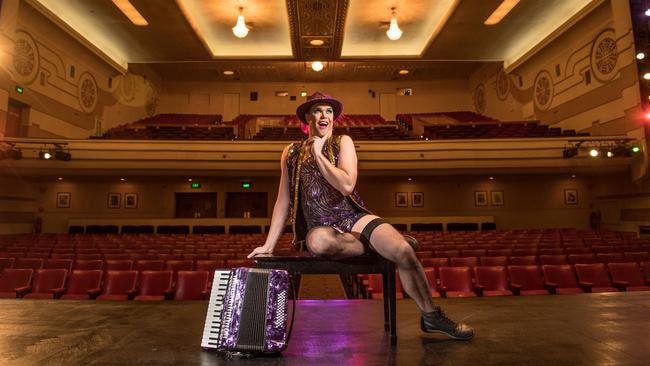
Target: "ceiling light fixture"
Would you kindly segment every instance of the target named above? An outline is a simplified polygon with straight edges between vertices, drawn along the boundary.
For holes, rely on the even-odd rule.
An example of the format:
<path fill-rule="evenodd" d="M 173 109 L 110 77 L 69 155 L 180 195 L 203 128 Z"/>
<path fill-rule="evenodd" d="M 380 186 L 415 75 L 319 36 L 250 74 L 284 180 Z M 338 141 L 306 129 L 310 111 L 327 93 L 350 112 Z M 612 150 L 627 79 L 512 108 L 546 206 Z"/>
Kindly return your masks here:
<path fill-rule="evenodd" d="M 234 35 L 239 38 L 243 38 L 247 36 L 249 29 L 246 25 L 245 20 L 243 14 L 243 7 L 239 7 L 239 13 L 236 24 L 232 29 Z"/>
<path fill-rule="evenodd" d="M 520 0 L 504 0 L 484 22 L 485 25 L 494 25 L 499 23 L 514 7 L 518 4 Z"/>
<path fill-rule="evenodd" d="M 386 31 L 387 37 L 391 40 L 397 40 L 401 38 L 403 32 L 402 31 L 399 27 L 397 23 L 396 16 L 395 7 L 391 7 L 391 17 L 389 29 Z"/>
<path fill-rule="evenodd" d="M 323 70 L 324 66 L 322 62 L 320 61 L 316 61 L 312 62 L 311 66 L 314 71 L 319 72 L 322 70 Z"/>
<path fill-rule="evenodd" d="M 645 53 L 643 52 L 639 52 L 638 54 L 637 52 L 636 58 L 639 60 L 643 60 L 645 57 Z"/>
<path fill-rule="evenodd" d="M 409 70 L 405 69 L 402 69 L 398 71 L 398 74 L 402 75 L 406 75 L 409 74 Z"/>
<path fill-rule="evenodd" d="M 320 46 L 324 45 L 325 42 L 323 40 L 319 39 L 314 39 L 310 41 L 309 40 L 309 44 L 313 46 Z"/>
<path fill-rule="evenodd" d="M 230 70 L 226 70 L 222 72 L 224 73 L 222 74 L 229 76 L 230 76 L 234 75 L 234 71 Z"/>
<path fill-rule="evenodd" d="M 131 4 L 129 0 L 111 0 L 133 24 L 139 26 L 146 26 L 149 24 L 147 21 L 133 5 Z"/>

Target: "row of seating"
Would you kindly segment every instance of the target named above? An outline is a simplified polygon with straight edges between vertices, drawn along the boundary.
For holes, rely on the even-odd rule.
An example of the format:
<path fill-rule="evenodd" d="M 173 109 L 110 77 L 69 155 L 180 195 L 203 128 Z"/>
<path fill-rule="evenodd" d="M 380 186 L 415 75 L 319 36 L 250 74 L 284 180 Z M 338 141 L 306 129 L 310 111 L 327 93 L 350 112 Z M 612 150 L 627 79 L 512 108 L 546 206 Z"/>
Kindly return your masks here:
<path fill-rule="evenodd" d="M 171 271 L 175 273 L 181 270 L 191 271 L 196 270 L 200 271 L 205 270 L 212 273 L 217 268 L 255 267 L 255 261 L 244 258 L 239 259 L 221 258 L 217 258 L 210 259 L 182 259 L 178 260 L 144 259 L 75 259 L 67 259 L 53 258 L 46 260 L 38 258 L 21 258 L 17 259 L 9 258 L 0 258 L 0 271 L 6 268 L 19 269 L 65 269 L 69 271 L 76 270 L 101 270 L 105 271 L 114 270 L 158 271 L 167 270 Z"/>
<path fill-rule="evenodd" d="M 334 127 L 333 135 L 348 135 L 354 140 L 381 140 L 385 141 L 398 140 L 413 140 L 414 138 L 410 136 L 405 132 L 396 126 L 389 126 L 385 127 Z M 266 141 L 293 141 L 305 139 L 305 135 L 298 127 L 263 127 L 253 138 L 253 140 Z"/>
<path fill-rule="evenodd" d="M 105 272 L 98 270 L 36 269 L 15 269 L 5 268 L 0 275 L 0 298 L 54 299 L 73 300 L 127 300 L 132 299 L 138 301 L 182 300 L 205 300 L 209 297 L 208 286 L 208 280 L 211 274 L 207 271 L 178 271 L 175 281 L 173 271 L 158 271 L 110 270 Z"/>
<path fill-rule="evenodd" d="M 425 126 L 424 131 L 420 138 L 429 140 L 464 139 L 480 139 L 503 138 L 532 138 L 547 137 L 580 136 L 587 136 L 587 133 L 576 133 L 576 131 L 571 129 L 563 130 L 559 128 L 552 127 L 550 128 L 546 125 L 522 123 L 508 123 L 506 124 L 474 124 L 468 125 L 464 124 L 454 125 L 433 125 Z"/>
<path fill-rule="evenodd" d="M 462 257 L 419 257 L 420 262 L 426 267 L 461 266 L 475 267 L 480 265 L 487 266 L 502 265 L 500 266 L 513 265 L 528 265 L 539 264 L 543 265 L 578 264 L 605 263 L 605 264 L 612 263 L 637 262 L 637 263 L 650 262 L 650 252 L 626 252 L 624 253 L 607 253 L 596 255 L 591 254 L 559 255 L 540 255 L 504 256 L 486 256 L 478 257 L 474 256 Z"/>
<path fill-rule="evenodd" d="M 106 132 L 100 137 L 94 137 L 92 138 L 111 139 L 142 140 L 232 140 L 236 138 L 231 127 L 191 126 L 146 126 L 144 127 L 132 127 L 113 129 Z"/>
<path fill-rule="evenodd" d="M 567 265 L 524 265 L 461 267 L 440 267 L 437 271 L 432 268 L 424 268 L 432 297 L 456 297 L 530 295 L 568 294 L 631 291 L 650 291 L 650 261 L 644 266 L 645 276 L 639 263 L 611 263 L 606 265 L 602 263 Z M 381 275 L 368 275 L 366 292 L 370 298 L 381 298 Z M 398 297 L 404 297 L 403 289 L 398 285 Z"/>

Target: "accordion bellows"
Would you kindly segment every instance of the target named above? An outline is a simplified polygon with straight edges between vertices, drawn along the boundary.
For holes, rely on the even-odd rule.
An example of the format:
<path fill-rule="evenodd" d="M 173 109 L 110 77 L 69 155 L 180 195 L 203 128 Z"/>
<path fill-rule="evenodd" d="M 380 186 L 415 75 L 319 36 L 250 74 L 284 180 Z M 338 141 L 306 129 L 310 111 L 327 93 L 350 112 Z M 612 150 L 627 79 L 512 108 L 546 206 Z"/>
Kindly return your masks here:
<path fill-rule="evenodd" d="M 289 276 L 287 272 L 282 270 L 255 269 L 249 268 L 238 268 L 233 270 L 219 270 L 215 272 L 203 336 L 202 347 L 208 350 L 254 353 L 273 353 L 280 352 L 287 347 L 288 337 L 288 322 Z"/>

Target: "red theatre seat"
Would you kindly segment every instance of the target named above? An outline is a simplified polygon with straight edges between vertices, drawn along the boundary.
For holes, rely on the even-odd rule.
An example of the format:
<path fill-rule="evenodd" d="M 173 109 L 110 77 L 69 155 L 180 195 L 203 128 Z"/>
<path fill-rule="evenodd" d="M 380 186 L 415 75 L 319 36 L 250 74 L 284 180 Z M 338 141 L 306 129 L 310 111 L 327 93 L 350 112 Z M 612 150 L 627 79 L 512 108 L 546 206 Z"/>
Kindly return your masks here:
<path fill-rule="evenodd" d="M 16 258 L 14 263 L 13 268 L 18 269 L 31 269 L 35 270 L 42 269 L 44 264 L 44 259 L 40 258 Z"/>
<path fill-rule="evenodd" d="M 65 294 L 60 298 L 66 300 L 83 300 L 94 299 L 97 295 L 101 293 L 100 284 L 101 286 L 102 270 L 74 270 L 70 276 Z"/>
<path fill-rule="evenodd" d="M 510 286 L 515 294 L 524 296 L 529 295 L 547 295 L 551 293 L 545 288 L 543 278 L 540 269 L 537 265 L 513 265 L 508 267 L 511 282 Z"/>
<path fill-rule="evenodd" d="M 127 259 L 121 259 L 119 260 L 106 260 L 105 263 L 104 270 L 107 271 L 129 271 L 133 269 L 133 260 Z"/>
<path fill-rule="evenodd" d="M 639 264 L 635 262 L 631 262 L 629 263 L 612 263 L 608 264 L 609 272 L 611 273 L 613 281 L 612 282 L 614 286 L 621 288 L 627 291 L 650 291 L 650 281 L 644 281 Z"/>
<path fill-rule="evenodd" d="M 489 256 L 485 257 L 481 257 L 480 260 L 481 266 L 507 266 L 508 264 L 508 257 L 506 256 Z"/>
<path fill-rule="evenodd" d="M 470 267 L 472 268 L 477 266 L 478 264 L 478 258 L 476 257 L 454 257 L 450 258 L 451 267 Z"/>
<path fill-rule="evenodd" d="M 173 274 L 172 271 L 142 271 L 141 273 L 139 295 L 133 300 L 140 301 L 157 301 L 164 300 L 173 293 L 172 290 L 172 278 Z"/>
<path fill-rule="evenodd" d="M 472 273 L 470 267 L 440 267 L 439 270 L 440 283 L 439 290 L 444 297 L 472 297 L 477 295 L 473 290 L 472 281 Z"/>
<path fill-rule="evenodd" d="M 572 265 L 543 265 L 542 270 L 545 280 L 545 286 L 551 290 L 554 294 L 570 294 L 585 293 L 578 285 L 578 283 L 574 269 Z"/>
<path fill-rule="evenodd" d="M 48 259 L 45 265 L 46 270 L 47 269 L 65 269 L 69 272 L 72 270 L 73 260 L 69 259 Z"/>
<path fill-rule="evenodd" d="M 613 286 L 606 269 L 605 264 L 601 263 L 595 263 L 593 264 L 578 264 L 574 266 L 579 280 L 579 285 L 584 288 L 588 292 L 594 293 L 605 292 L 615 292 L 618 290 Z"/>
<path fill-rule="evenodd" d="M 539 256 L 539 260 L 541 265 L 559 265 L 568 264 L 567 257 L 566 255 L 562 254 L 558 255 L 541 255 Z"/>
<path fill-rule="evenodd" d="M 509 259 L 511 265 L 537 265 L 537 256 L 533 255 L 527 255 L 525 256 L 511 256 Z"/>
<path fill-rule="evenodd" d="M 375 299 L 383 299 L 383 283 L 381 274 L 368 274 L 368 286 L 367 292 L 370 298 Z M 396 273 L 396 299 L 404 299 L 402 284 L 399 278 L 399 273 Z"/>
<path fill-rule="evenodd" d="M 103 261 L 99 259 L 77 259 L 75 262 L 74 269 L 77 270 L 101 270 L 103 266 Z"/>
<path fill-rule="evenodd" d="M 640 262 L 650 261 L 650 253 L 646 252 L 625 252 L 624 255 L 627 261 L 630 262 L 635 262 L 642 263 Z"/>
<path fill-rule="evenodd" d="M 31 283 L 33 274 L 33 269 L 17 269 L 5 268 L 0 275 L 0 298 L 16 298 L 18 293 L 24 293 Z"/>
<path fill-rule="evenodd" d="M 103 290 L 103 294 L 97 297 L 97 300 L 127 300 L 136 293 L 136 285 L 137 271 L 115 271 L 111 270 L 106 272 L 106 276 Z"/>
<path fill-rule="evenodd" d="M 209 271 L 182 271 L 178 271 L 174 300 L 205 300 L 209 297 L 208 288 L 208 281 Z"/>
<path fill-rule="evenodd" d="M 159 260 L 155 259 L 157 260 L 136 260 L 134 269 L 138 271 L 162 271 L 164 263 L 163 260 Z"/>
<path fill-rule="evenodd" d="M 0 273 L 6 268 L 12 268 L 15 260 L 14 258 L 0 258 Z"/>
<path fill-rule="evenodd" d="M 610 263 L 620 263 L 627 262 L 627 261 L 624 256 L 623 253 L 597 253 L 596 256 L 600 262 L 607 264 Z"/>
<path fill-rule="evenodd" d="M 505 266 L 480 266 L 475 267 L 476 287 L 481 296 L 510 296 L 514 294 L 508 289 L 508 284 Z"/>
<path fill-rule="evenodd" d="M 568 259 L 571 264 L 586 264 L 597 263 L 600 261 L 591 253 L 587 253 L 589 254 L 570 254 L 568 255 Z"/>
<path fill-rule="evenodd" d="M 32 291 L 22 296 L 23 298 L 38 299 L 53 299 L 58 297 L 64 290 L 64 285 L 68 271 L 64 269 L 40 269 L 36 271 L 33 282 L 34 283 Z M 25 291 L 28 292 L 27 288 Z"/>
<path fill-rule="evenodd" d="M 426 276 L 430 291 L 432 297 L 437 298 L 437 297 L 441 297 L 441 294 L 436 290 L 437 288 L 437 279 L 436 272 L 434 268 L 424 268 L 425 276 Z"/>

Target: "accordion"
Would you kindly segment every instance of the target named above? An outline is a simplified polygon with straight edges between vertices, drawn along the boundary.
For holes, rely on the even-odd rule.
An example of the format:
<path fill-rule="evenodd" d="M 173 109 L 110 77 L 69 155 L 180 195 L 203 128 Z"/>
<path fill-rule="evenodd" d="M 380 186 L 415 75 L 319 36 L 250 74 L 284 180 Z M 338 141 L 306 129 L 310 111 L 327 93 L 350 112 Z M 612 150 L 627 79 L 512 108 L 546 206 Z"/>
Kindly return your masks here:
<path fill-rule="evenodd" d="M 215 270 L 201 346 L 205 350 L 211 350 L 229 352 L 238 352 L 243 354 L 266 353 L 275 353 L 283 351 L 287 346 L 291 330 L 288 317 L 288 307 L 290 278 L 287 272 L 283 270 L 277 270 L 246 268 L 238 268 L 231 270 Z"/>

